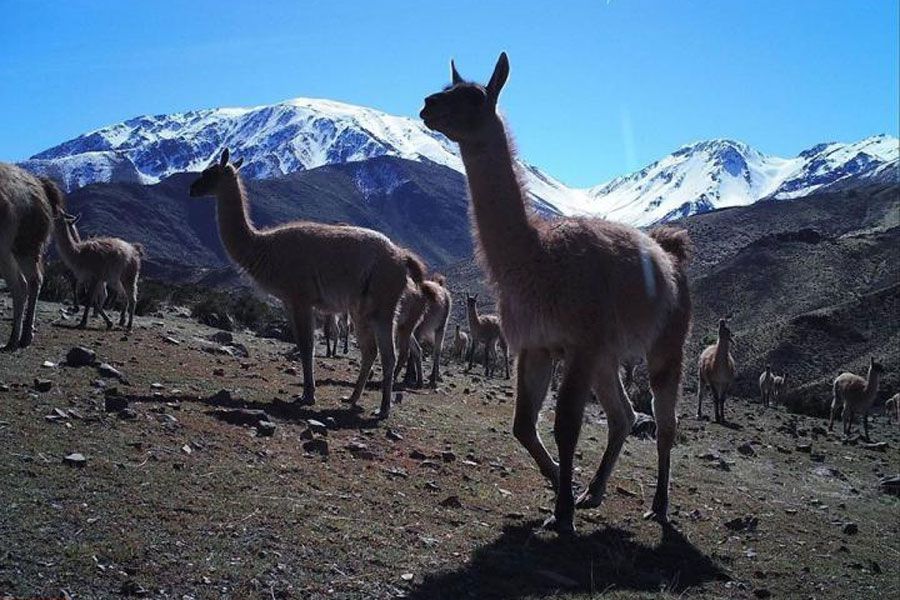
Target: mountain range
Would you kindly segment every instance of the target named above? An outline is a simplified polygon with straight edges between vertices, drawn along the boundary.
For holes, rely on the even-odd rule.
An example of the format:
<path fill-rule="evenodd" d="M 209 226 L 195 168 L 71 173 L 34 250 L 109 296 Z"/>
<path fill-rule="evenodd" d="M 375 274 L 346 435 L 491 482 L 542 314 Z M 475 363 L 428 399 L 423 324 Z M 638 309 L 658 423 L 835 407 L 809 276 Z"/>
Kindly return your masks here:
<path fill-rule="evenodd" d="M 327 100 L 299 98 L 275 104 L 248 108 L 221 108 L 152 116 L 142 116 L 92 131 L 43 151 L 19 164 L 32 171 L 52 177 L 71 190 L 93 183 L 155 184 L 176 173 L 201 171 L 226 146 L 245 160 L 244 177 L 264 181 L 324 166 L 364 161 L 383 155 L 464 172 L 456 145 L 413 119 L 387 114 L 373 109 Z M 586 189 L 571 188 L 533 165 L 519 162 L 534 207 L 544 214 L 581 214 L 596 215 L 641 226 L 725 207 L 747 205 L 765 198 L 790 199 L 816 192 L 831 191 L 872 183 L 889 183 L 898 181 L 900 139 L 881 134 L 853 143 L 821 143 L 790 159 L 767 155 L 740 142 L 720 138 L 689 144 L 638 171 Z M 359 182 L 364 194 L 382 186 L 381 192 L 389 193 L 400 181 L 383 180 Z"/>

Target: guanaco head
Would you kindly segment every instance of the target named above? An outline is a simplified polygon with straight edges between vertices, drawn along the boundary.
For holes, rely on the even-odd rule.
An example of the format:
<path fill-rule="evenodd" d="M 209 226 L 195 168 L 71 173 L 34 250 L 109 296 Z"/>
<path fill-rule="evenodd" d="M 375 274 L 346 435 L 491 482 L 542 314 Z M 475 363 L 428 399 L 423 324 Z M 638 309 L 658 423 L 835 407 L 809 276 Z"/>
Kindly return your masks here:
<path fill-rule="evenodd" d="M 190 197 L 197 197 L 214 195 L 218 192 L 218 187 L 223 176 L 230 170 L 233 172 L 238 170 L 241 166 L 243 162 L 242 158 L 233 163 L 229 164 L 230 153 L 226 147 L 223 152 L 219 161 L 215 162 L 202 172 L 198 179 L 191 184 L 190 191 Z"/>
<path fill-rule="evenodd" d="M 870 371 L 874 373 L 879 375 L 884 374 L 885 370 L 884 366 L 880 363 L 876 362 L 874 357 L 870 357 Z"/>
<path fill-rule="evenodd" d="M 477 300 L 478 294 L 470 295 L 466 291 L 466 298 L 467 308 L 469 312 L 475 311 L 477 308 Z"/>
<path fill-rule="evenodd" d="M 727 320 L 723 318 L 719 320 L 718 327 L 718 336 L 719 340 L 726 340 L 731 341 L 732 337 L 731 331 L 727 324 Z"/>
<path fill-rule="evenodd" d="M 463 80 L 456 69 L 455 63 L 451 61 L 452 84 L 442 91 L 426 97 L 420 115 L 427 128 L 442 133 L 452 140 L 458 142 L 476 141 L 497 118 L 496 107 L 499 95 L 509 75 L 509 62 L 505 52 L 500 55 L 489 83 L 485 86 Z"/>

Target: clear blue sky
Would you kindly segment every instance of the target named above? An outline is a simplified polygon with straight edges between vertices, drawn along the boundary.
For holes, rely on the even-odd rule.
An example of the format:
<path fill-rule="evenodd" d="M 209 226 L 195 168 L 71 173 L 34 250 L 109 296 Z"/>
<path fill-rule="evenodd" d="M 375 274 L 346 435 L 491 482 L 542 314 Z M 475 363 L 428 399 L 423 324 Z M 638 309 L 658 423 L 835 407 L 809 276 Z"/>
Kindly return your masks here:
<path fill-rule="evenodd" d="M 416 116 L 423 97 L 448 82 L 448 59 L 454 56 L 464 77 L 485 80 L 500 50 L 509 51 L 512 74 L 501 102 L 524 158 L 572 185 L 592 185 L 641 166 L 686 143 L 702 138 L 727 137 L 742 140 L 767 153 L 790 155 L 823 140 L 849 141 L 878 133 L 898 134 L 898 20 L 898 0 L 795 1 L 746 0 L 672 1 L 601 0 L 570 2 L 530 1 L 307 1 L 85 1 L 0 0 L 4 22 L 0 39 L 0 160 L 18 160 L 89 130 L 141 114 L 157 114 L 198 108 L 265 104 L 297 96 L 324 97 L 375 107 L 391 113 Z"/>

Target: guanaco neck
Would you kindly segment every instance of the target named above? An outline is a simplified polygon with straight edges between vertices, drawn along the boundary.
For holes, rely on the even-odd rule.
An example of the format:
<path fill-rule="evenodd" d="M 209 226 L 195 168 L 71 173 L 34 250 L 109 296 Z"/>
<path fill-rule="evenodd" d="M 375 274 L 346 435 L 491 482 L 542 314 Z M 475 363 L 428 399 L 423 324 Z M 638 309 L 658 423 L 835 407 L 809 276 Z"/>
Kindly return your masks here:
<path fill-rule="evenodd" d="M 79 240 L 74 238 L 70 227 L 60 219 L 54 226 L 54 236 L 56 241 L 57 247 L 64 262 L 70 265 L 77 261 L 81 253 L 81 244 Z"/>
<path fill-rule="evenodd" d="M 717 348 L 715 358 L 716 363 L 721 364 L 726 364 L 729 356 L 729 342 L 727 337 L 723 338 L 719 337 L 717 341 Z"/>
<path fill-rule="evenodd" d="M 473 142 L 460 142 L 460 149 L 468 180 L 478 241 L 487 263 L 495 278 L 502 276 L 509 266 L 521 265 L 536 245 L 537 232 L 529 222 L 524 193 L 517 176 L 510 144 L 503 122 L 498 115 L 481 141 Z"/>
<path fill-rule="evenodd" d="M 470 329 L 473 334 L 477 333 L 479 329 L 479 317 L 477 307 L 473 306 L 469 306 L 467 309 L 467 313 Z"/>
<path fill-rule="evenodd" d="M 868 370 L 866 386 L 865 390 L 865 394 L 870 397 L 876 395 L 879 384 L 879 375 L 877 371 L 870 366 L 869 370 Z"/>
<path fill-rule="evenodd" d="M 240 176 L 233 170 L 229 169 L 228 173 L 220 181 L 217 192 L 217 220 L 221 239 L 226 250 L 235 262 L 252 274 L 257 266 L 257 245 L 260 235 L 249 219 L 246 194 Z"/>

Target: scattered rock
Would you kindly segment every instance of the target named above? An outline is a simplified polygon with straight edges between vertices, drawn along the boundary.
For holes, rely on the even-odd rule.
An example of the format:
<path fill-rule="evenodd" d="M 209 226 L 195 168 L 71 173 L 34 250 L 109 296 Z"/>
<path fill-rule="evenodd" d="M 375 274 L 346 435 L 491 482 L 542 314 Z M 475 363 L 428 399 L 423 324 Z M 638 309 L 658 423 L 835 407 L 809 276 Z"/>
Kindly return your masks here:
<path fill-rule="evenodd" d="M 256 427 L 257 431 L 257 435 L 260 437 L 269 437 L 273 435 L 276 429 L 276 424 L 270 421 L 263 420 L 258 422 Z"/>
<path fill-rule="evenodd" d="M 125 409 L 128 405 L 128 401 L 126 397 L 115 395 L 107 395 L 104 399 L 104 408 L 106 412 L 117 412 Z"/>
<path fill-rule="evenodd" d="M 86 464 L 86 458 L 80 453 L 71 453 L 63 458 L 63 463 L 74 467 L 83 468 Z"/>
<path fill-rule="evenodd" d="M 324 436 L 328 436 L 328 430 L 327 426 L 323 423 L 317 420 L 313 419 L 308 419 L 307 422 L 310 431 L 315 434 Z"/>
<path fill-rule="evenodd" d="M 100 363 L 97 367 L 97 371 L 101 376 L 115 378 L 124 383 L 127 383 L 127 379 L 124 374 L 117 369 L 111 365 L 107 363 Z"/>
<path fill-rule="evenodd" d="M 807 443 L 801 443 L 796 445 L 796 451 L 798 452 L 810 454 L 812 453 L 812 445 Z"/>
<path fill-rule="evenodd" d="M 414 459 L 415 460 L 425 460 L 427 457 L 423 452 L 417 449 L 413 449 L 409 454 L 410 458 Z"/>
<path fill-rule="evenodd" d="M 737 447 L 737 450 L 741 455 L 751 457 L 756 455 L 756 451 L 754 450 L 752 446 L 749 442 L 745 442 Z"/>
<path fill-rule="evenodd" d="M 120 594 L 126 596 L 145 597 L 151 593 L 138 583 L 132 580 L 124 581 L 120 588 Z"/>
<path fill-rule="evenodd" d="M 82 346 L 75 346 L 68 351 L 66 357 L 66 364 L 71 367 L 81 367 L 93 365 L 96 360 L 96 353 L 92 350 Z"/>
<path fill-rule="evenodd" d="M 388 428 L 386 432 L 386 437 L 393 441 L 401 441 L 404 439 L 402 435 L 396 432 L 392 429 Z"/>
<path fill-rule="evenodd" d="M 454 452 L 450 451 L 444 451 L 441 455 L 443 461 L 446 462 L 451 462 L 455 461 L 457 457 L 456 456 Z"/>
<path fill-rule="evenodd" d="M 230 344 L 234 341 L 233 335 L 230 331 L 220 330 L 210 335 L 209 339 L 219 344 L 225 345 Z"/>
<path fill-rule="evenodd" d="M 844 524 L 842 528 L 842 532 L 846 535 L 856 535 L 858 532 L 858 525 L 851 522 L 849 522 Z"/>
<path fill-rule="evenodd" d="M 63 410 L 58 408 L 54 408 L 49 415 L 45 415 L 45 419 L 49 421 L 60 421 L 68 419 L 69 415 Z"/>
<path fill-rule="evenodd" d="M 724 523 L 726 528 L 732 531 L 747 531 L 745 532 L 755 531 L 758 525 L 759 521 L 758 517 L 747 515 L 749 516 L 740 517 L 733 519 Z"/>
<path fill-rule="evenodd" d="M 862 442 L 860 445 L 865 449 L 877 451 L 881 452 L 885 452 L 888 446 L 887 442 L 882 441 L 880 442 Z"/>
<path fill-rule="evenodd" d="M 126 407 L 119 411 L 118 410 L 118 415 L 120 419 L 127 420 L 133 420 L 137 419 L 138 415 L 134 409 Z"/>
<path fill-rule="evenodd" d="M 440 506 L 447 508 L 459 509 L 463 507 L 460 498 L 455 495 L 451 495 L 446 498 L 440 502 Z"/>
<path fill-rule="evenodd" d="M 304 451 L 314 454 L 318 454 L 324 456 L 328 456 L 329 450 L 327 440 L 320 438 L 309 440 L 303 443 L 302 447 Z"/>
<path fill-rule="evenodd" d="M 228 423 L 235 425 L 241 425 L 258 426 L 260 422 L 266 421 L 271 422 L 271 418 L 264 410 L 239 408 L 237 409 L 218 409 L 213 412 L 213 416 Z"/>
<path fill-rule="evenodd" d="M 185 444 L 181 447 L 181 451 L 188 455 L 192 454 L 193 450 L 189 444 Z"/>
<path fill-rule="evenodd" d="M 222 368 L 217 368 L 213 370 L 213 374 L 214 376 L 218 376 L 220 377 L 225 375 L 225 370 Z"/>
<path fill-rule="evenodd" d="M 212 396 L 209 399 L 212 404 L 217 405 L 229 404 L 233 402 L 233 398 L 231 390 L 226 389 L 221 389 Z"/>
<path fill-rule="evenodd" d="M 57 366 L 54 362 L 47 360 L 46 360 L 40 365 L 44 368 L 54 368 Z"/>
<path fill-rule="evenodd" d="M 376 458 L 376 456 L 372 451 L 368 449 L 367 445 L 360 442 L 354 442 L 347 443 L 345 447 L 355 458 L 366 460 L 372 460 Z"/>
<path fill-rule="evenodd" d="M 170 336 L 167 336 L 163 338 L 164 342 L 171 345 L 179 346 L 181 345 L 181 341 L 175 338 Z"/>
<path fill-rule="evenodd" d="M 53 388 L 53 383 L 51 380 L 35 378 L 33 383 L 34 389 L 38 392 L 44 393 L 49 391 Z"/>
<path fill-rule="evenodd" d="M 637 497 L 638 495 L 637 493 L 631 490 L 624 488 L 620 486 L 616 486 L 615 490 L 618 494 L 629 497 Z"/>
<path fill-rule="evenodd" d="M 889 495 L 900 496 L 900 475 L 884 477 L 879 481 L 879 486 L 882 492 L 889 494 Z"/>

